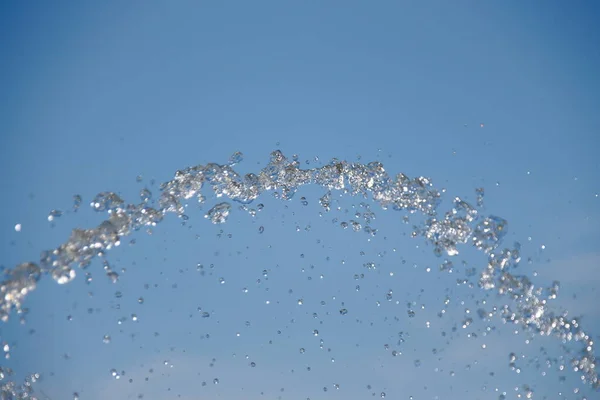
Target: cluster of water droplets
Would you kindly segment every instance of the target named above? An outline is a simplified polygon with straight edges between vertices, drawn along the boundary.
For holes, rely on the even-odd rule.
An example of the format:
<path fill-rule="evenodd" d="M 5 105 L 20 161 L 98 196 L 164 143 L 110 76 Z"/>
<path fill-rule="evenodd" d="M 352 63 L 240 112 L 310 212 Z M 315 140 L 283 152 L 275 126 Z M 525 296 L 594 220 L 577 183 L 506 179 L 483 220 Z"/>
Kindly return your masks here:
<path fill-rule="evenodd" d="M 155 202 L 149 189 L 142 190 L 139 204 L 127 204 L 117 193 L 107 192 L 99 193 L 90 204 L 95 211 L 108 213 L 108 218 L 95 228 L 73 230 L 69 239 L 55 249 L 43 252 L 38 263 L 25 262 L 8 271 L 0 285 L 0 319 L 7 321 L 12 311 L 22 312 L 24 300 L 43 276 L 50 275 L 58 284 L 65 284 L 75 278 L 77 268 L 85 268 L 97 257 L 103 257 L 107 251 L 120 244 L 123 238 L 141 229 L 151 229 L 161 222 L 167 213 L 173 213 L 186 221 L 185 204 L 193 200 L 204 203 L 206 191 L 224 200 L 210 209 L 204 216 L 215 224 L 225 223 L 232 210 L 230 201 L 241 203 L 244 208 L 265 192 L 272 192 L 277 199 L 291 200 L 302 185 L 315 184 L 321 186 L 326 192 L 318 201 L 326 213 L 331 209 L 332 191 L 339 191 L 352 196 L 369 196 L 383 208 L 424 215 L 424 219 L 414 227 L 413 236 L 423 238 L 432 245 L 435 255 L 457 256 L 460 245 L 470 245 L 487 255 L 487 264 L 480 272 L 479 284 L 482 289 L 495 291 L 512 299 L 513 306 L 506 305 L 490 314 L 499 314 L 504 321 L 520 325 L 534 334 L 557 337 L 564 342 L 576 342 L 581 344 L 578 354 L 573 354 L 571 363 L 574 371 L 580 374 L 582 381 L 590 384 L 596 389 L 600 388 L 600 382 L 596 369 L 593 340 L 575 318 L 568 318 L 566 313 L 557 313 L 549 309 L 548 301 L 556 297 L 558 285 L 547 289 L 535 287 L 526 276 L 515 275 L 511 272 L 520 262 L 519 244 L 510 249 L 501 247 L 507 228 L 507 221 L 497 216 L 480 214 L 484 189 L 477 189 L 477 206 L 456 197 L 450 212 L 440 213 L 441 194 L 427 177 L 410 178 L 402 173 L 391 177 L 379 161 L 365 164 L 334 159 L 322 167 L 302 169 L 297 156 L 289 160 L 281 151 L 274 151 L 267 166 L 257 173 L 239 174 L 232 167 L 243 159 L 242 153 L 235 153 L 226 165 L 212 163 L 190 167 L 176 172 L 174 178 L 160 186 L 160 196 Z M 9 374 L 1 371 L 1 398 L 35 399 L 31 394 L 31 383 L 36 380 L 34 374 L 20 385 L 5 379 Z M 118 280 L 118 273 L 105 261 L 104 270 L 113 281 Z M 351 221 L 353 229 L 374 232 L 366 223 L 364 227 L 357 221 Z M 60 217 L 61 211 L 52 211 L 49 220 Z M 81 197 L 75 196 L 75 210 L 81 203 Z M 348 313 L 346 309 L 341 309 L 340 314 Z"/>

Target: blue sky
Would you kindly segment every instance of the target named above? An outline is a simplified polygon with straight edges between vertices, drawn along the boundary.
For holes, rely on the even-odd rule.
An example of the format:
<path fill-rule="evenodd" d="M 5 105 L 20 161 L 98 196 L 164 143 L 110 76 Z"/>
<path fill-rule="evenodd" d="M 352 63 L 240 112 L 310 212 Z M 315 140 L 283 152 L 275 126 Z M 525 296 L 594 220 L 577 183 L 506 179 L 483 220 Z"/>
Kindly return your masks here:
<path fill-rule="evenodd" d="M 545 285 L 556 279 L 564 284 L 557 304 L 582 315 L 590 331 L 600 334 L 598 303 L 600 218 L 599 117 L 600 32 L 595 23 L 599 10 L 594 2 L 475 2 L 281 2 L 73 3 L 58 1 L 1 6 L 0 172 L 3 186 L 0 214 L 0 264 L 10 268 L 64 242 L 73 228 L 94 226 L 102 219 L 86 206 L 98 191 L 117 191 L 129 202 L 137 202 L 139 190 L 147 185 L 153 193 L 180 168 L 210 162 L 224 163 L 235 150 L 244 152 L 241 172 L 258 171 L 275 148 L 315 165 L 333 158 L 383 162 L 389 172 L 429 176 L 448 200 L 458 195 L 474 202 L 476 186 L 486 188 L 486 212 L 509 220 L 508 246 L 518 240 L 532 263 L 522 262 L 521 271 Z M 21 374 L 35 370 L 46 376 L 40 387 L 52 400 L 79 393 L 82 399 L 134 398 L 142 392 L 145 399 L 198 398 L 362 398 L 383 392 L 392 398 L 438 399 L 495 398 L 504 390 L 513 399 L 527 382 L 540 398 L 575 398 L 576 375 L 568 372 L 563 384 L 550 372 L 544 379 L 534 366 L 517 375 L 508 369 L 508 352 L 529 354 L 522 364 L 534 364 L 542 344 L 555 356 L 562 354 L 554 341 L 538 339 L 531 346 L 496 319 L 494 334 L 484 338 L 485 322 L 479 322 L 476 340 L 460 330 L 449 339 L 439 334 L 465 318 L 465 308 L 476 310 L 485 293 L 455 285 L 458 278 L 424 270 L 430 265 L 435 272 L 440 261 L 401 222 L 401 214 L 376 207 L 378 236 L 368 243 L 366 234 L 343 231 L 330 222 L 363 200 L 340 198 L 342 211 L 319 217 L 319 188 L 302 188 L 309 206 L 302 206 L 298 198 L 286 204 L 264 196 L 265 208 L 256 219 L 235 208 L 226 226 L 212 226 L 202 215 L 217 201 L 213 198 L 182 227 L 176 217 L 169 218 L 150 236 L 139 232 L 135 246 L 124 245 L 109 255 L 108 262 L 127 271 L 114 286 L 103 276 L 100 262 L 89 267 L 95 279 L 88 287 L 81 272 L 75 282 L 64 287 L 45 280 L 29 299 L 30 314 L 24 326 L 15 318 L 0 328 L 2 339 L 14 345 L 9 364 Z M 51 209 L 70 210 L 74 193 L 84 197 L 79 213 L 66 213 L 52 225 L 46 219 Z M 364 262 L 379 260 L 381 267 L 363 282 L 353 281 Z M 382 345 L 395 345 L 399 331 L 408 333 L 401 361 Z M 485 257 L 467 252 L 460 257 L 476 268 L 484 267 Z M 447 319 L 436 317 L 446 295 L 454 299 Z M 406 302 L 426 306 L 413 320 L 406 317 Z M 385 304 L 384 295 L 391 288 L 400 305 Z M 140 322 L 117 325 L 117 320 L 139 314 Z M 127 374 L 117 382 L 109 375 L 111 367 Z M 344 321 L 337 312 L 343 300 L 350 312 Z M 207 267 L 206 276 L 198 276 L 197 263 Z M 200 319 L 198 306 L 212 314 Z M 101 343 L 104 334 L 111 334 L 111 344 Z"/>

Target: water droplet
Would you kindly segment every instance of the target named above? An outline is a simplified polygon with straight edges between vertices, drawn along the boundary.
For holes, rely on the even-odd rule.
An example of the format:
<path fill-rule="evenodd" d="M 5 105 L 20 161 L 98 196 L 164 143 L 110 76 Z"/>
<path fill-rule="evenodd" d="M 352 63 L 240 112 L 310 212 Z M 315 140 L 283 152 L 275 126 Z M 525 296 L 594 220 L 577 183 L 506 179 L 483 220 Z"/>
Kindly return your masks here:
<path fill-rule="evenodd" d="M 74 279 L 76 275 L 76 271 L 69 267 L 65 267 L 60 269 L 56 269 L 52 271 L 52 275 L 55 280 L 58 284 L 64 284 L 68 283 Z"/>
<path fill-rule="evenodd" d="M 149 202 L 152 198 L 152 193 L 149 189 L 145 188 L 141 190 L 139 195 L 142 202 L 143 203 L 145 203 Z"/>
<path fill-rule="evenodd" d="M 90 205 L 94 210 L 98 212 L 107 211 L 114 211 L 122 206 L 124 202 L 117 194 L 110 192 L 103 192 L 96 195 Z"/>
<path fill-rule="evenodd" d="M 74 195 L 73 198 L 73 211 L 76 212 L 77 212 L 81 205 L 82 201 L 82 197 L 79 195 Z"/>
<path fill-rule="evenodd" d="M 229 165 L 233 166 L 239 163 L 243 160 L 243 153 L 238 151 L 236 152 L 234 152 L 229 158 Z"/>
<path fill-rule="evenodd" d="M 118 281 L 119 275 L 114 271 L 108 271 L 106 275 L 112 283 L 116 283 Z"/>
<path fill-rule="evenodd" d="M 218 204 L 212 207 L 204 217 L 210 219 L 213 224 L 221 224 L 226 222 L 230 212 L 231 206 L 228 202 L 223 202 Z"/>
<path fill-rule="evenodd" d="M 49 222 L 51 222 L 55 220 L 57 218 L 61 217 L 63 213 L 59 210 L 51 210 L 47 218 Z"/>

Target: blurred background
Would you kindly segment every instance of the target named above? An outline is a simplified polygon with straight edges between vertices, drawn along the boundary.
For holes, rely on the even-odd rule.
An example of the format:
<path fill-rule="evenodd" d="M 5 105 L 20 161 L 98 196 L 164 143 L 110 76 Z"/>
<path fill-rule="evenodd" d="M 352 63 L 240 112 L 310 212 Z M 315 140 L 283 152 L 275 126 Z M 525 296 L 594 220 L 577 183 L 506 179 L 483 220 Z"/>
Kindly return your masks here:
<path fill-rule="evenodd" d="M 380 161 L 389 173 L 430 177 L 439 190 L 445 189 L 443 212 L 456 195 L 475 204 L 477 188 L 485 188 L 485 212 L 508 219 L 506 246 L 521 243 L 523 260 L 518 271 L 542 287 L 560 280 L 562 289 L 553 307 L 570 310 L 594 337 L 600 336 L 600 224 L 600 129 L 600 30 L 597 25 L 600 9 L 596 2 L 359 1 L 287 2 L 282 1 L 220 2 L 4 2 L 0 7 L 0 181 L 0 265 L 9 269 L 65 242 L 73 228 L 91 228 L 107 217 L 88 207 L 96 193 L 113 190 L 130 203 L 138 203 L 145 187 L 157 198 L 160 183 L 169 180 L 179 168 L 212 162 L 225 164 L 236 150 L 244 154 L 238 172 L 259 172 L 276 148 L 299 159 L 305 168 L 319 167 L 334 158 L 361 162 Z M 136 232 L 105 258 L 121 278 L 114 284 L 106 277 L 98 259 L 69 285 L 58 285 L 47 276 L 28 298 L 25 324 L 16 316 L 0 326 L 1 341 L 10 347 L 0 365 L 14 369 L 16 379 L 37 371 L 42 377 L 35 387 L 41 399 L 351 399 L 378 398 L 409 399 L 596 398 L 569 365 L 569 356 L 558 340 L 533 336 L 495 318 L 476 318 L 477 310 L 507 304 L 507 299 L 482 291 L 466 270 L 486 267 L 486 257 L 466 248 L 453 260 L 455 272 L 439 271 L 443 262 L 421 238 L 411 239 L 412 226 L 401 221 L 404 213 L 383 209 L 366 199 L 334 195 L 337 208 L 327 213 L 318 204 L 325 189 L 304 186 L 291 201 L 276 200 L 268 193 L 258 200 L 265 207 L 254 217 L 234 203 L 228 223 L 214 226 L 203 215 L 220 200 L 208 195 L 205 204 L 190 203 L 185 223 L 171 214 L 150 233 Z M 376 237 L 338 226 L 369 207 L 375 214 Z M 78 212 L 73 211 L 74 194 L 84 199 Z M 509 353 L 517 354 L 516 366 L 509 366 Z M 48 221 L 52 209 L 63 214 Z"/>

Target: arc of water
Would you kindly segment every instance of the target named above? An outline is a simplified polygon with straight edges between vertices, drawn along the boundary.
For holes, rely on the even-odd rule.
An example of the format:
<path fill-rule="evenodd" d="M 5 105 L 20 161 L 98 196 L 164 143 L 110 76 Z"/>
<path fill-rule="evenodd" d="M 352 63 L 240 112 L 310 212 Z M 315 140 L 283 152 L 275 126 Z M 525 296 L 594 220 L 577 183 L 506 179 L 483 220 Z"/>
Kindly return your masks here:
<path fill-rule="evenodd" d="M 119 245 L 122 238 L 145 227 L 153 227 L 160 223 L 167 213 L 174 213 L 185 219 L 183 202 L 195 197 L 203 201 L 202 189 L 208 185 L 217 197 L 227 198 L 243 204 L 250 204 L 266 191 L 273 191 L 282 199 L 291 200 L 300 186 L 313 183 L 323 187 L 328 191 L 319 201 L 327 212 L 330 207 L 331 190 L 343 190 L 352 195 L 369 195 L 384 208 L 423 214 L 427 219 L 415 229 L 415 236 L 420 236 L 432 244 L 436 255 L 457 256 L 459 245 L 470 244 L 487 255 L 487 265 L 481 272 L 479 284 L 483 290 L 494 290 L 499 294 L 508 296 L 516 303 L 513 310 L 507 305 L 500 311 L 503 318 L 539 335 L 555 336 L 566 342 L 574 341 L 582 344 L 579 352 L 571 361 L 573 369 L 595 389 L 600 389 L 600 380 L 597 372 L 593 341 L 590 335 L 582 329 L 577 319 L 567 318 L 567 313 L 557 314 L 548 308 L 547 300 L 541 297 L 543 290 L 535 288 L 527 277 L 514 275 L 508 270 L 520 263 L 519 249 L 500 249 L 502 239 L 506 233 L 507 221 L 495 216 L 481 216 L 477 208 L 456 197 L 453 208 L 441 217 L 438 210 L 442 197 L 428 178 L 420 177 L 412 179 L 401 173 L 392 179 L 379 161 L 365 164 L 342 161 L 334 159 L 325 166 L 309 169 L 301 169 L 298 159 L 289 160 L 279 151 L 273 151 L 267 166 L 257 174 L 251 173 L 241 176 L 231 166 L 212 163 L 187 168 L 176 172 L 174 178 L 160 186 L 161 193 L 157 208 L 152 207 L 148 195 L 138 205 L 126 204 L 116 193 L 108 192 L 98 194 L 90 205 L 97 211 L 107 212 L 110 217 L 95 228 L 73 230 L 69 239 L 55 249 L 43 252 L 38 264 L 31 262 L 23 263 L 8 271 L 0 286 L 0 319 L 6 321 L 13 310 L 21 311 L 26 296 L 35 289 L 40 278 L 49 275 L 61 285 L 75 278 L 77 267 L 86 268 L 94 258 L 101 257 L 112 248 Z M 222 202 L 206 213 L 213 223 L 225 222 L 230 210 L 230 203 Z M 107 266 L 107 273 L 114 281 L 119 276 Z M 2 385 L 15 392 L 17 386 L 10 382 Z M 236 163 L 242 160 L 238 155 Z"/>

